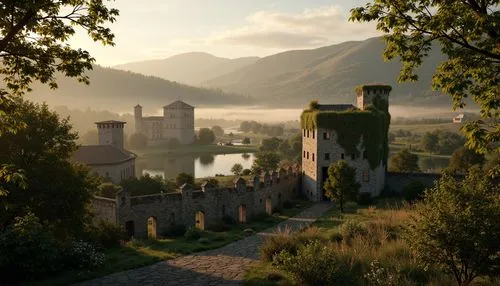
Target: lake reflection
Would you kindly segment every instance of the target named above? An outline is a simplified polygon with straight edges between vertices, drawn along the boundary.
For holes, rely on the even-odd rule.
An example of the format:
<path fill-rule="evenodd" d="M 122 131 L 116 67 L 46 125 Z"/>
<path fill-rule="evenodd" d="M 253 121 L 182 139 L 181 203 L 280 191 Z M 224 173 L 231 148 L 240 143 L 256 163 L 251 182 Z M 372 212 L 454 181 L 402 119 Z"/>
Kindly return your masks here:
<path fill-rule="evenodd" d="M 160 176 L 164 178 L 174 178 L 180 173 L 184 172 L 192 175 L 196 178 L 211 177 L 215 176 L 216 174 L 231 175 L 230 169 L 236 162 L 242 165 L 244 169 L 250 168 L 254 160 L 254 155 L 243 153 L 241 154 L 235 154 L 203 155 L 197 157 L 191 156 L 162 156 L 140 157 L 137 161 L 137 174 L 149 174 L 152 176 Z"/>

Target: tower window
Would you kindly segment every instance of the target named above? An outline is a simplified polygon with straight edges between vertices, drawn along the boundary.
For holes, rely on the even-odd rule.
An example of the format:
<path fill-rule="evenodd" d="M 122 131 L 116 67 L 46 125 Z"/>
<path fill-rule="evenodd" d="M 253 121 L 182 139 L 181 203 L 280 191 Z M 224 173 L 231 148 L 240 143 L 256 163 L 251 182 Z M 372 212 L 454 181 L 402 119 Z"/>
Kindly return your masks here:
<path fill-rule="evenodd" d="M 330 160 L 330 153 L 325 153 L 324 156 L 325 161 L 326 160 Z"/>
<path fill-rule="evenodd" d="M 330 138 L 330 133 L 328 132 L 324 132 L 323 135 L 323 139 L 325 140 L 329 140 Z"/>
<path fill-rule="evenodd" d="M 344 153 L 341 153 L 341 159 L 344 159 L 345 158 Z"/>
<path fill-rule="evenodd" d="M 312 153 L 312 160 L 314 163 L 315 159 L 315 155 L 316 154 Z"/>
<path fill-rule="evenodd" d="M 306 158 L 309 159 L 309 152 L 307 152 L 307 154 Z"/>
<path fill-rule="evenodd" d="M 303 132 L 303 136 L 305 139 L 306 135 L 306 130 L 304 128 Z"/>
<path fill-rule="evenodd" d="M 306 155 L 306 151 L 303 151 L 303 156 L 305 159 Z"/>
<path fill-rule="evenodd" d="M 315 132 L 313 129 L 312 134 L 312 138 L 315 139 Z"/>
<path fill-rule="evenodd" d="M 309 138 L 310 132 L 309 134 L 309 130 L 307 130 L 307 138 Z"/>

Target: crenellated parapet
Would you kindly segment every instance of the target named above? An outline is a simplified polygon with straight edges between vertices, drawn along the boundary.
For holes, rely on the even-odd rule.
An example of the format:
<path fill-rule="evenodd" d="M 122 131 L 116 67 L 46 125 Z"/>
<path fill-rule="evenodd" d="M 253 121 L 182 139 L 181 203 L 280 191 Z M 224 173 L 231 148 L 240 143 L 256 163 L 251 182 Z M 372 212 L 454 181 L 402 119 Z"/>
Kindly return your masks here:
<path fill-rule="evenodd" d="M 224 216 L 232 217 L 235 221 L 244 222 L 261 213 L 266 213 L 270 214 L 275 210 L 280 208 L 284 201 L 292 199 L 298 192 L 299 185 L 300 166 L 296 165 L 288 168 L 281 168 L 275 171 L 261 173 L 259 176 L 253 176 L 247 179 L 240 177 L 235 177 L 230 186 L 225 187 L 217 186 L 208 181 L 196 186 L 185 184 L 180 187 L 178 192 L 157 194 L 141 196 L 132 196 L 124 189 L 116 195 L 116 212 L 117 222 L 127 228 L 128 235 L 143 236 L 147 235 L 148 226 L 154 225 L 158 230 L 159 236 L 171 226 L 177 224 L 207 228 L 221 221 Z M 148 220 L 154 220 L 154 223 L 148 224 Z"/>

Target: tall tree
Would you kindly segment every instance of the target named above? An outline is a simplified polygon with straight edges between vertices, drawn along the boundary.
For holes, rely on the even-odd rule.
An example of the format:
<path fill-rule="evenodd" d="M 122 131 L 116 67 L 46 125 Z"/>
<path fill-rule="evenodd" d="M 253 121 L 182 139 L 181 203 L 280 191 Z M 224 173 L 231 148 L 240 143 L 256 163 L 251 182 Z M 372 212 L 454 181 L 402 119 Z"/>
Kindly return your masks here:
<path fill-rule="evenodd" d="M 88 77 L 84 76 L 85 71 L 91 69 L 94 59 L 87 51 L 69 46 L 70 39 L 76 33 L 76 29 L 85 30 L 91 39 L 104 45 L 113 45 L 114 36 L 106 24 L 114 22 L 119 10 L 109 8 L 105 5 L 103 0 L 66 0 L 62 1 L 46 0 L 19 1 L 9 0 L 0 2 L 0 76 L 5 85 L 0 88 L 0 115 L 2 122 L 0 129 L 0 136 L 14 132 L 23 126 L 22 122 L 14 120 L 16 108 L 12 98 L 17 95 L 21 95 L 30 90 L 30 85 L 34 80 L 48 84 L 52 89 L 57 87 L 55 72 L 59 72 L 68 77 L 76 77 L 78 81 L 88 83 Z M 17 182 L 18 186 L 23 186 L 24 172 L 10 162 L 0 160 L 0 183 L 8 183 Z M 0 184 L 0 196 L 5 196 L 7 192 Z"/>
<path fill-rule="evenodd" d="M 217 125 L 214 125 L 211 129 L 215 136 L 220 137 L 224 135 L 224 129 L 221 127 Z"/>
<path fill-rule="evenodd" d="M 356 180 L 356 169 L 349 166 L 345 161 L 341 160 L 337 162 L 329 165 L 328 172 L 328 179 L 325 181 L 324 188 L 326 192 L 326 196 L 335 202 L 339 203 L 340 209 L 343 214 L 343 207 L 346 200 L 350 198 L 355 198 L 355 197 L 359 191 L 360 185 Z"/>
<path fill-rule="evenodd" d="M 404 149 L 399 152 L 392 157 L 390 163 L 391 161 L 390 169 L 391 171 L 402 172 L 416 172 L 420 171 L 419 164 L 418 166 L 418 161 L 419 159 L 417 155 L 411 153 L 408 149 Z"/>
<path fill-rule="evenodd" d="M 238 176 L 242 173 L 243 169 L 243 166 L 241 164 L 237 163 L 232 166 L 230 171 L 236 176 Z"/>
<path fill-rule="evenodd" d="M 481 165 L 485 162 L 485 158 L 483 154 L 479 154 L 474 151 L 464 147 L 462 147 L 454 152 L 450 160 L 449 166 L 451 169 L 461 173 L 466 173 L 472 166 L 477 165 Z"/>
<path fill-rule="evenodd" d="M 9 192 L 7 196 L 0 197 L 0 221 L 8 225 L 13 222 L 15 217 L 21 217 L 31 212 L 42 221 L 47 223 L 51 229 L 59 235 L 75 235 L 82 232 L 89 218 L 88 205 L 98 182 L 91 177 L 87 168 L 71 163 L 69 159 L 77 147 L 76 142 L 77 134 L 72 131 L 67 119 L 61 119 L 45 105 L 34 104 L 16 98 L 16 111 L 13 118 L 24 126 L 13 133 L 3 134 L 0 138 L 0 161 L 10 163 L 22 169 L 26 176 L 26 186 L 22 188 L 16 184 L 5 182 L 0 182 L 0 186 Z"/>
<path fill-rule="evenodd" d="M 213 131 L 207 128 L 201 128 L 198 132 L 198 143 L 204 145 L 210 144 L 214 142 L 216 138 L 215 139 L 215 135 Z"/>
<path fill-rule="evenodd" d="M 496 276 L 500 267 L 500 245 L 498 241 L 500 234 L 500 186 L 497 179 L 484 175 L 478 168 L 472 168 L 464 180 L 458 180 L 449 174 L 445 174 L 432 189 L 426 191 L 422 202 L 418 203 L 406 233 L 408 243 L 419 261 L 425 265 L 437 265 L 455 277 L 458 286 L 469 285 L 479 276 Z"/>
<path fill-rule="evenodd" d="M 259 171 L 267 171 L 276 170 L 278 167 L 281 160 L 280 156 L 277 153 L 269 151 L 260 151 L 256 153 L 255 154 L 255 159 L 252 166 L 252 170 L 254 174 L 257 174 L 261 172 Z"/>
<path fill-rule="evenodd" d="M 415 70 L 421 65 L 431 49 L 434 43 L 438 42 L 442 52 L 449 57 L 442 62 L 435 72 L 433 79 L 433 87 L 452 97 L 455 109 L 465 107 L 464 99 L 470 96 L 480 106 L 482 119 L 469 122 L 461 129 L 467 134 L 467 147 L 483 154 L 490 149 L 495 148 L 494 143 L 500 141 L 500 128 L 498 123 L 500 116 L 500 101 L 498 96 L 500 92 L 500 13 L 498 0 L 473 0 L 453 1 L 439 0 L 435 1 L 421 0 L 372 0 L 365 7 L 352 8 L 350 20 L 357 21 L 376 21 L 378 30 L 385 33 L 386 49 L 383 56 L 389 60 L 398 57 L 403 64 L 399 79 L 401 81 L 414 81 L 418 80 Z"/>

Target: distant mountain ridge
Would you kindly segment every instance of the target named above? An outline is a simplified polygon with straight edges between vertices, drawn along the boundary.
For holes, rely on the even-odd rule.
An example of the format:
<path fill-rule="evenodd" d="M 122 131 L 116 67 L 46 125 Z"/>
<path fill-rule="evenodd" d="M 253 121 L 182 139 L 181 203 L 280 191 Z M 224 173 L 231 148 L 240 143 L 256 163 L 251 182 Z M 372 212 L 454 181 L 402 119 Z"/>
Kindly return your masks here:
<path fill-rule="evenodd" d="M 69 107 L 83 109 L 88 108 L 99 110 L 108 110 L 116 112 L 133 112 L 133 106 L 139 103 L 144 106 L 145 113 L 155 113 L 165 105 L 177 100 L 182 100 L 191 105 L 199 106 L 240 105 L 253 104 L 250 99 L 233 94 L 226 93 L 220 90 L 190 86 L 155 77 L 98 66 L 94 66 L 93 70 L 86 72 L 90 79 L 90 85 L 79 83 L 74 79 L 58 76 L 58 89 L 50 91 L 46 85 L 34 84 L 33 91 L 28 95 L 32 99 L 39 102 L 44 101 L 53 106 L 64 105 Z"/>
<path fill-rule="evenodd" d="M 147 75 L 160 77 L 168 80 L 191 85 L 200 85 L 201 83 L 216 77 L 232 72 L 256 62 L 259 58 L 257 57 L 245 57 L 232 59 L 217 57 L 207 53 L 197 52 L 191 52 L 177 55 L 161 60 L 153 60 L 134 62 L 114 66 L 114 68 L 122 70 L 130 71 Z"/>
<path fill-rule="evenodd" d="M 418 82 L 401 84 L 397 82 L 401 66 L 398 60 L 384 62 L 382 55 L 386 45 L 381 38 L 372 38 L 362 41 L 351 41 L 316 49 L 288 51 L 262 58 L 258 61 L 231 73 L 206 81 L 203 86 L 220 88 L 227 92 L 233 92 L 247 95 L 256 99 L 266 99 L 271 106 L 276 104 L 294 106 L 303 106 L 313 99 L 317 99 L 321 102 L 348 103 L 354 103 L 354 89 L 357 85 L 369 83 L 382 83 L 392 85 L 391 103 L 402 104 L 408 104 L 419 103 L 432 105 L 439 104 L 449 104 L 449 97 L 441 96 L 431 90 L 431 84 L 432 76 L 437 65 L 444 57 L 437 47 L 433 49 L 418 72 L 420 78 Z"/>

